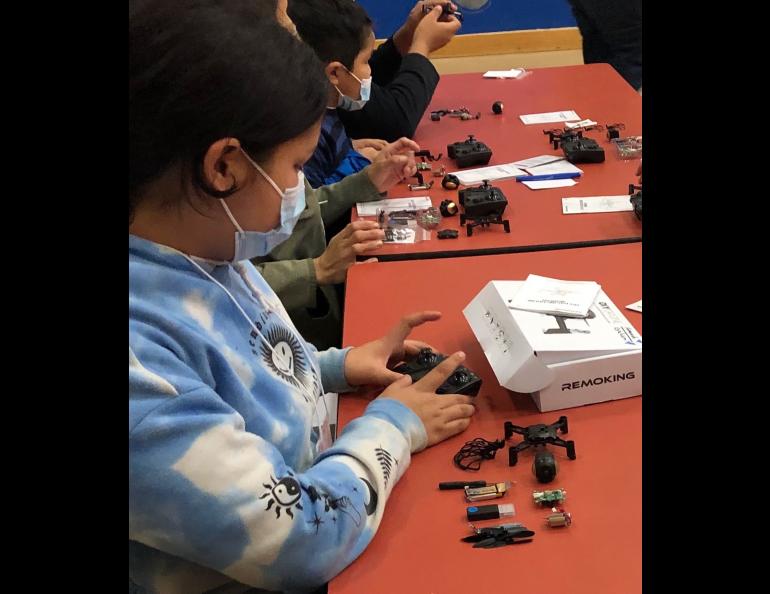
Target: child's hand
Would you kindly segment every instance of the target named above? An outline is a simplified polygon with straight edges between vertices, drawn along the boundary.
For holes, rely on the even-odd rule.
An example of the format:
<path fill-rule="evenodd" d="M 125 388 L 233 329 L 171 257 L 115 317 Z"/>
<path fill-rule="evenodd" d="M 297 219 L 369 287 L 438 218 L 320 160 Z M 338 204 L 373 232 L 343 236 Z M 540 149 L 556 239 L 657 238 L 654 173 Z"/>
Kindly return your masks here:
<path fill-rule="evenodd" d="M 380 151 L 387 146 L 387 141 L 376 139 L 359 139 L 352 141 L 352 145 L 355 150 L 370 161 L 374 161 Z"/>
<path fill-rule="evenodd" d="M 436 5 L 445 3 L 438 0 L 427 0 L 417 2 L 410 12 L 407 19 L 400 29 L 393 35 L 393 40 L 399 52 L 402 56 L 409 52 L 409 49 L 413 41 L 414 33 L 418 25 L 425 15 L 422 7 L 427 6 L 432 7 Z M 452 2 L 452 9 L 457 11 L 457 6 Z"/>
<path fill-rule="evenodd" d="M 458 352 L 448 357 L 417 382 L 412 383 L 410 376 L 405 375 L 394 382 L 381 394 L 379 398 L 390 398 L 399 401 L 413 411 L 423 423 L 427 436 L 427 445 L 432 446 L 465 430 L 470 425 L 470 418 L 476 411 L 472 397 L 464 395 L 438 395 L 434 392 L 455 370 L 464 361 L 464 353 Z"/>
<path fill-rule="evenodd" d="M 403 137 L 393 143 L 387 144 L 377 155 L 372 164 L 364 169 L 375 187 L 381 192 L 386 191 L 404 179 L 414 176 L 417 170 L 414 156 L 414 152 L 420 150 L 419 145 L 410 139 Z"/>
<path fill-rule="evenodd" d="M 387 141 L 379 139 L 357 139 L 352 141 L 352 145 L 359 153 L 361 148 L 372 148 L 378 151 L 383 149 L 388 145 Z"/>
<path fill-rule="evenodd" d="M 378 138 L 360 138 L 353 141 L 353 148 L 357 150 L 361 148 L 372 148 L 380 151 L 389 145 L 387 140 L 381 140 Z"/>
<path fill-rule="evenodd" d="M 460 20 L 453 16 L 449 16 L 447 21 L 439 20 L 442 16 L 442 8 L 438 5 L 420 21 L 415 30 L 411 47 L 410 46 L 409 53 L 417 53 L 427 57 L 433 52 L 445 46 L 455 35 L 461 26 Z"/>
<path fill-rule="evenodd" d="M 361 220 L 349 224 L 339 233 L 331 239 L 325 251 L 317 258 L 313 260 L 316 276 L 316 282 L 322 286 L 344 282 L 348 268 L 356 262 L 356 256 L 381 247 L 384 239 L 384 233 L 378 226 L 376 222 Z"/>
<path fill-rule="evenodd" d="M 437 320 L 441 317 L 441 313 L 436 311 L 423 311 L 407 315 L 383 337 L 354 348 L 347 355 L 345 361 L 345 374 L 347 382 L 352 386 L 369 385 L 386 386 L 399 379 L 402 375 L 388 368 L 401 362 L 408 356 L 417 355 L 422 348 L 432 348 L 427 343 L 406 339 L 414 328 L 427 322 Z"/>
<path fill-rule="evenodd" d="M 371 162 L 375 160 L 379 152 L 375 149 L 367 147 L 359 149 L 356 149 L 358 153 L 367 159 Z"/>

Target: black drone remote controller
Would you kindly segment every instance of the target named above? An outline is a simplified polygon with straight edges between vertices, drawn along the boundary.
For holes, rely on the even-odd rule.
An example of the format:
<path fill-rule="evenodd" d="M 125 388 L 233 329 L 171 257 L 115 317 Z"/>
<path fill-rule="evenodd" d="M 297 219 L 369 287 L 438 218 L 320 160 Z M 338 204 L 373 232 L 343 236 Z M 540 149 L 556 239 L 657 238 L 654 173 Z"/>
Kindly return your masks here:
<path fill-rule="evenodd" d="M 484 143 L 475 139 L 474 135 L 469 135 L 468 139 L 447 145 L 447 153 L 450 158 L 456 161 L 458 167 L 463 168 L 478 165 L 485 165 L 489 163 L 492 155 L 492 150 Z"/>
<path fill-rule="evenodd" d="M 605 161 L 605 151 L 594 139 L 578 137 L 566 140 L 562 138 L 561 145 L 562 149 L 567 160 L 571 163 L 600 163 Z"/>
<path fill-rule="evenodd" d="M 476 396 L 481 388 L 482 380 L 465 366 L 459 366 L 435 392 L 439 394 L 461 394 L 471 396 Z M 412 361 L 404 363 L 394 368 L 395 372 L 411 376 L 413 382 L 418 381 L 444 360 L 447 356 L 434 352 L 428 348 L 423 348 Z"/>

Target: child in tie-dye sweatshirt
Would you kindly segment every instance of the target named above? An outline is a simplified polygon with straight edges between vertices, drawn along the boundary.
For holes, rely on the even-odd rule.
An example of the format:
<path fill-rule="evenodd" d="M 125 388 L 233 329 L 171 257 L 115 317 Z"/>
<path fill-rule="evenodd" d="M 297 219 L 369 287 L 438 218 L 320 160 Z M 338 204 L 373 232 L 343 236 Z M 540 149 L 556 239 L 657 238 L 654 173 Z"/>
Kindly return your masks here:
<path fill-rule="evenodd" d="M 385 337 L 355 348 L 319 352 L 300 337 L 279 300 L 247 259 L 266 253 L 287 237 L 304 208 L 304 186 L 300 169 L 314 149 L 328 90 L 320 64 L 310 50 L 278 25 L 249 13 L 249 2 L 237 0 L 146 0 L 130 7 L 129 348 L 129 526 L 130 586 L 134 591 L 184 594 L 311 590 L 333 577 L 362 552 L 376 532 L 389 495 L 409 464 L 412 453 L 465 429 L 474 410 L 466 396 L 436 396 L 435 389 L 463 359 L 459 352 L 415 385 L 388 368 L 423 345 L 406 339 L 412 327 L 439 317 L 435 311 L 409 315 Z M 331 444 L 323 394 L 365 384 L 388 386 Z M 413 159 L 396 155 L 382 167 L 391 167 L 394 181 L 414 171 Z M 283 109 L 278 98 L 292 97 L 291 111 Z"/>

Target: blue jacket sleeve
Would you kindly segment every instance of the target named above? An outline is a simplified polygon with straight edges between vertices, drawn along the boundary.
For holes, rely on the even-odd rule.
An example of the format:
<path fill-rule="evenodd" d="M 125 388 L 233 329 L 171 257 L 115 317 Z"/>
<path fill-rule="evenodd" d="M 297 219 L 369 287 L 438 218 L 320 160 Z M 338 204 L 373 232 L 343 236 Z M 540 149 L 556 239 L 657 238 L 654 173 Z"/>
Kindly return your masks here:
<path fill-rule="evenodd" d="M 358 172 L 362 170 L 372 162 L 352 148 L 342 159 L 336 169 L 329 175 L 323 179 L 323 185 L 327 185 L 335 183 L 354 173 Z"/>

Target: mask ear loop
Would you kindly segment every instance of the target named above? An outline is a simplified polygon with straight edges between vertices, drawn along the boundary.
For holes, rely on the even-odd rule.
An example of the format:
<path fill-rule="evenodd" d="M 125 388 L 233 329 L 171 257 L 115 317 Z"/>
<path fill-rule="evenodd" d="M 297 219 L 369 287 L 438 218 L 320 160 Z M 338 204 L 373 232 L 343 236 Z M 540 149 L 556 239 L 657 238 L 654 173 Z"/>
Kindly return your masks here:
<path fill-rule="evenodd" d="M 283 193 L 277 185 L 267 173 L 263 169 L 260 165 L 255 162 L 241 147 L 240 149 L 243 154 L 249 162 L 265 179 L 275 190 L 282 199 Z"/>
<path fill-rule="evenodd" d="M 363 84 L 362 80 L 357 77 L 353 72 L 343 65 L 347 73 L 349 74 L 358 81 L 360 86 L 359 89 L 359 97 L 362 97 Z M 335 84 L 334 87 L 338 92 L 341 97 L 346 97 Z M 361 100 L 359 99 L 354 101 Z"/>
<path fill-rule="evenodd" d="M 245 233 L 241 227 L 237 221 L 232 214 L 224 199 L 220 199 L 219 202 L 223 207 L 227 215 L 239 233 Z"/>

